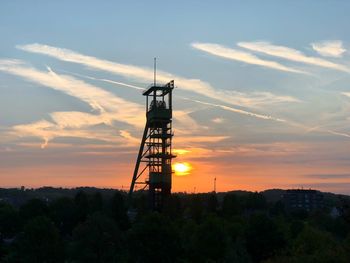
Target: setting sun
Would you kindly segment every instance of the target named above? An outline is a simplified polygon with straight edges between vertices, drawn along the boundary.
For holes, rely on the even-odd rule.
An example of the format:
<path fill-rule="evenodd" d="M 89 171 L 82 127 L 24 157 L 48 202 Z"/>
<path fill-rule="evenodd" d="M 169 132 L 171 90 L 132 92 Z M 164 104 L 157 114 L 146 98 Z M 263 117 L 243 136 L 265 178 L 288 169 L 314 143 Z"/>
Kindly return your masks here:
<path fill-rule="evenodd" d="M 175 170 L 175 175 L 181 176 L 188 175 L 192 168 L 190 164 L 185 162 L 181 163 L 175 163 L 173 166 L 174 172 Z"/>

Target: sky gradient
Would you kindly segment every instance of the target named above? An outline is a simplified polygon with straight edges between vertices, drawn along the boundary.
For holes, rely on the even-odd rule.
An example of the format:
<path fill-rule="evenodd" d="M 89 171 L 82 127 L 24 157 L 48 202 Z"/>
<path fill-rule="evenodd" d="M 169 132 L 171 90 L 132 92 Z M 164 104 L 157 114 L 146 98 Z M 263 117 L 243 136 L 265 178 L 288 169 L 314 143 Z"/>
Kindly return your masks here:
<path fill-rule="evenodd" d="M 174 148 L 178 156 L 173 162 L 188 162 L 192 168 L 188 175 L 174 176 L 173 191 L 204 192 L 213 190 L 213 180 L 216 175 L 218 192 L 237 189 L 260 190 L 271 188 L 312 188 L 350 195 L 350 51 L 349 18 L 350 4 L 346 1 L 260 1 L 220 1 L 210 4 L 205 1 L 179 1 L 167 3 L 163 1 L 15 1 L 0 2 L 0 187 L 89 186 L 128 189 L 145 121 L 143 89 L 153 82 L 153 58 L 157 56 L 157 79 L 160 84 L 175 79 L 174 102 Z"/>

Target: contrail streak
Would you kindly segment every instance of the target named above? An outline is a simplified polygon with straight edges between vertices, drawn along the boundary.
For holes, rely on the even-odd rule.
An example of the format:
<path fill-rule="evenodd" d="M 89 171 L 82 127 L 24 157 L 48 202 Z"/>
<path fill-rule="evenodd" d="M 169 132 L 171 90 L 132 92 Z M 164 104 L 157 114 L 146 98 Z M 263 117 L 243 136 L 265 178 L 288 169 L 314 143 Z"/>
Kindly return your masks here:
<path fill-rule="evenodd" d="M 63 71 L 62 69 L 58 71 L 60 71 L 71 74 L 72 75 L 88 79 L 100 81 L 104 82 L 118 85 L 131 88 L 138 90 L 145 90 L 144 88 L 137 86 L 125 83 L 102 78 L 98 78 L 86 75 L 76 73 L 64 70 Z"/>
<path fill-rule="evenodd" d="M 326 131 L 332 134 L 341 136 L 350 138 L 350 134 L 338 132 L 332 130 L 328 130 Z"/>
<path fill-rule="evenodd" d="M 299 123 L 293 122 L 278 118 L 272 117 L 274 116 L 259 114 L 255 113 L 246 111 L 228 106 L 217 104 L 195 100 L 183 97 L 181 98 L 183 99 L 201 104 L 220 108 L 229 111 L 261 119 L 269 120 L 273 120 L 273 121 L 285 123 L 288 125 L 306 130 L 306 133 L 314 131 L 317 131 L 322 133 L 326 133 L 339 136 L 350 138 L 350 134 L 345 133 L 327 129 L 321 129 L 322 126 L 313 127 L 309 127 Z"/>
<path fill-rule="evenodd" d="M 274 116 L 259 114 L 255 113 L 239 109 L 228 106 L 217 104 L 195 100 L 183 97 L 182 98 L 186 100 L 187 100 L 201 104 L 216 107 L 221 108 L 225 110 L 241 114 L 246 115 L 257 118 L 262 119 L 269 120 L 273 120 L 279 122 L 286 122 L 286 120 L 278 118 L 272 117 Z"/>
<path fill-rule="evenodd" d="M 350 134 L 345 133 L 341 132 L 334 131 L 334 130 L 327 129 L 323 129 L 321 128 L 326 126 L 328 125 L 324 125 L 322 126 L 318 126 L 309 128 L 307 127 L 304 128 L 307 129 L 306 132 L 307 133 L 314 131 L 317 131 L 329 133 L 334 135 L 343 136 L 341 137 L 346 137 L 350 138 Z"/>

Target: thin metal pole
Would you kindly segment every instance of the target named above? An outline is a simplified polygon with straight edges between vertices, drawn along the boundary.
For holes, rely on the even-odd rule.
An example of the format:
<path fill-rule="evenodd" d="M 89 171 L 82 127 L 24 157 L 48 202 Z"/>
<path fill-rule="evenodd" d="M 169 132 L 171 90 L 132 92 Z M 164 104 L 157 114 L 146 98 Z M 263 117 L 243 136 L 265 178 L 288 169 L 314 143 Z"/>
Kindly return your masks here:
<path fill-rule="evenodd" d="M 156 86 L 156 56 L 154 59 L 154 86 Z"/>
<path fill-rule="evenodd" d="M 214 179 L 214 193 L 216 193 L 216 176 Z"/>

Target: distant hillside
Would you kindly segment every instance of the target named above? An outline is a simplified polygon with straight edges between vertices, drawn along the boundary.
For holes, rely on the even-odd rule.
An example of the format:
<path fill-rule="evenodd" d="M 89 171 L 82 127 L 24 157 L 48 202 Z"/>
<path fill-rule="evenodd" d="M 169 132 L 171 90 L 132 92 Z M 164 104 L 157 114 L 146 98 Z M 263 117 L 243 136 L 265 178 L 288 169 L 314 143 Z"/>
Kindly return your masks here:
<path fill-rule="evenodd" d="M 47 201 L 51 201 L 61 197 L 66 197 L 73 198 L 79 191 L 83 191 L 89 194 L 93 194 L 97 192 L 101 193 L 105 198 L 110 198 L 117 190 L 123 194 L 127 194 L 127 192 L 114 189 L 89 187 L 66 188 L 40 187 L 42 188 L 32 189 L 6 188 L 0 188 L 0 200 L 6 201 L 12 204 L 12 205 L 19 206 L 31 199 L 36 198 L 42 199 Z M 280 189 L 269 189 L 259 192 L 265 196 L 267 203 L 275 203 L 281 199 L 286 190 Z M 321 192 L 324 196 L 325 203 L 329 206 L 336 206 L 339 202 L 340 199 L 346 199 L 350 200 L 350 196 L 331 193 L 325 192 Z M 219 192 L 217 193 L 217 197 L 220 202 L 226 194 L 234 194 L 238 196 L 245 196 L 253 192 L 250 191 L 239 190 L 233 190 L 235 191 Z M 174 193 L 180 195 L 191 195 L 193 194 L 178 193 Z"/>
<path fill-rule="evenodd" d="M 54 200 L 61 197 L 66 197 L 73 198 L 79 191 L 83 191 L 89 194 L 93 194 L 97 192 L 101 193 L 103 197 L 109 198 L 118 190 L 114 189 L 99 188 L 91 187 L 64 188 L 44 187 L 34 189 L 29 189 L 7 188 L 0 188 L 0 200 L 6 201 L 10 203 L 15 206 L 19 206 L 31 199 L 35 198 L 42 199 L 48 201 Z"/>

